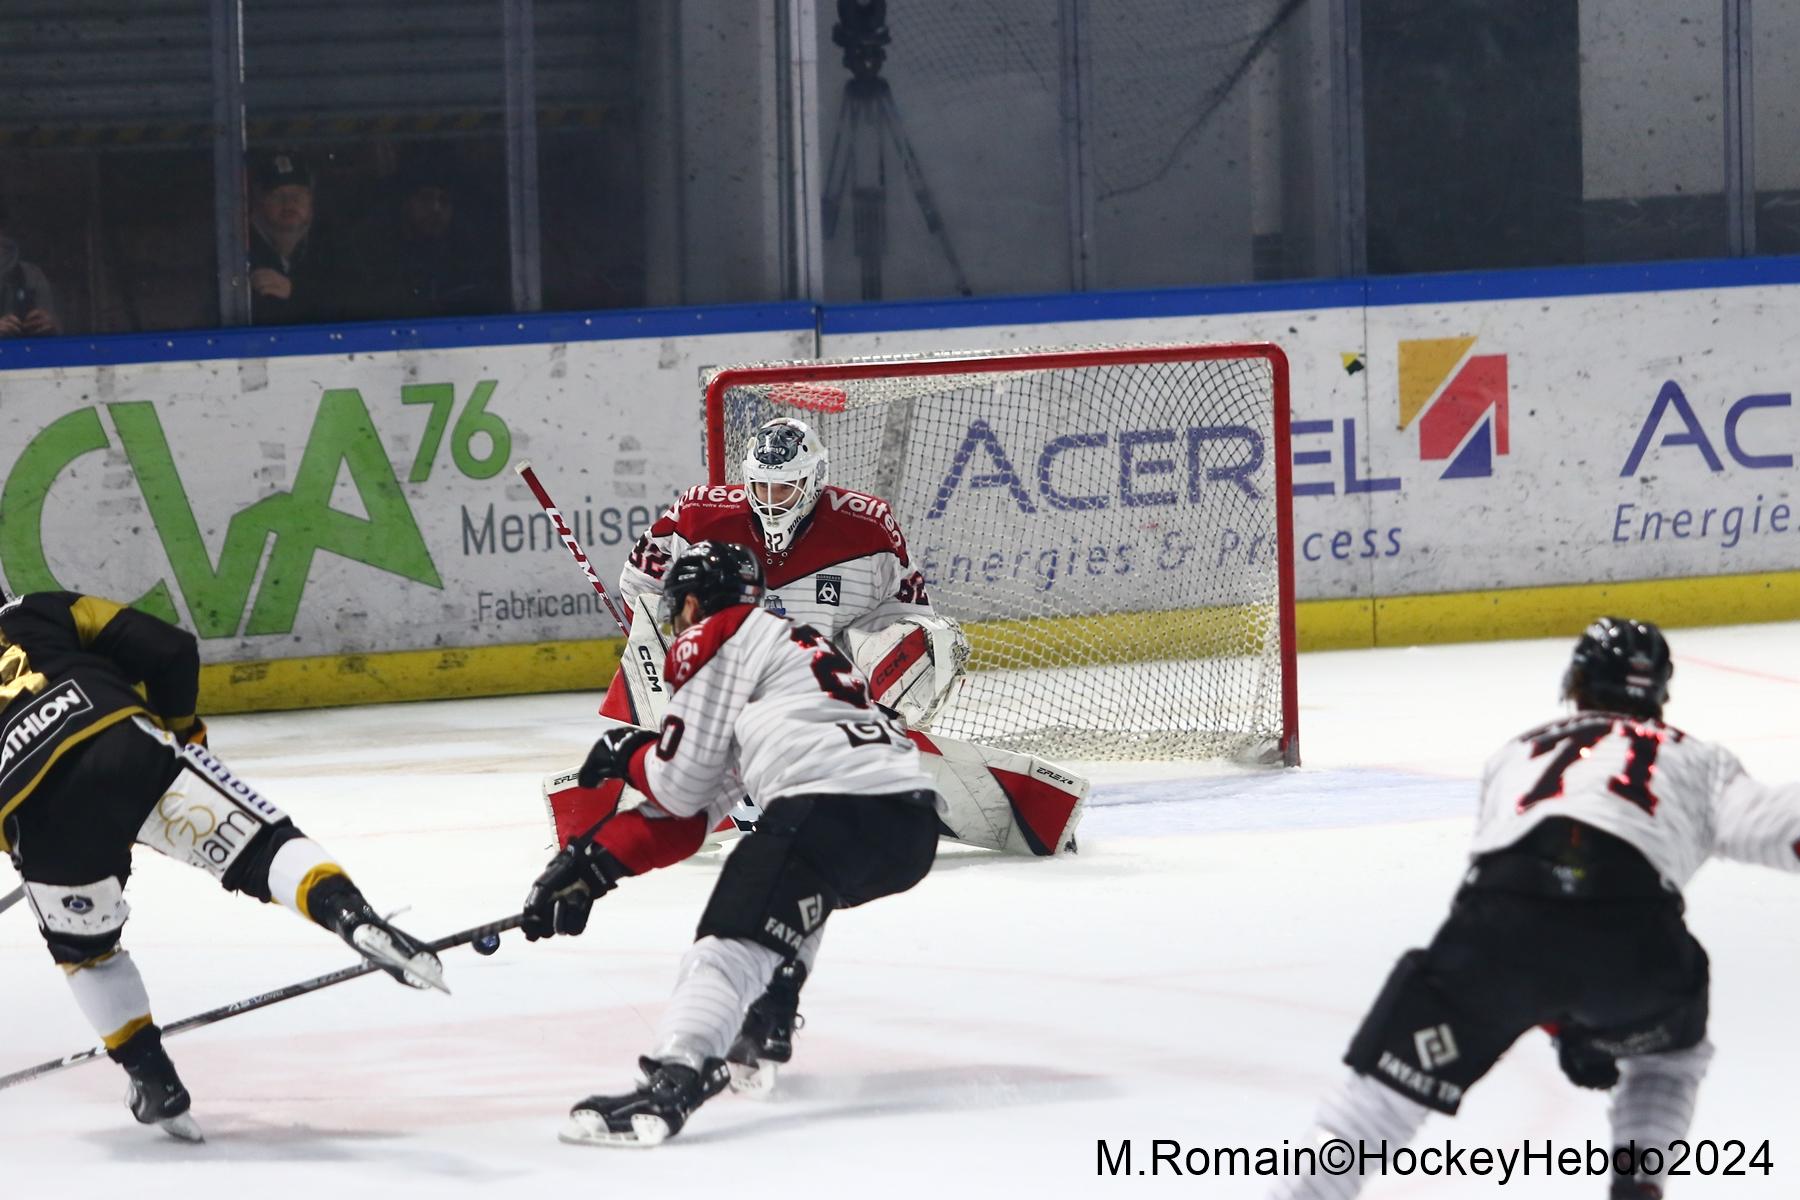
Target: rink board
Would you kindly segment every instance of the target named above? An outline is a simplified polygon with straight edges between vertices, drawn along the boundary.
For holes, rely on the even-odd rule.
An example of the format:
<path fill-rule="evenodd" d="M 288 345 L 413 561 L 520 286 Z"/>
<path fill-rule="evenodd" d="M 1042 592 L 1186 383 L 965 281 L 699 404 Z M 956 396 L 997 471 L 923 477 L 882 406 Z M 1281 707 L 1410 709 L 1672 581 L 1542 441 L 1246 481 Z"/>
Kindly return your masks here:
<path fill-rule="evenodd" d="M 531 458 L 605 580 L 614 580 L 631 542 L 682 488 L 702 477 L 700 379 L 704 368 L 733 362 L 953 349 L 1142 342 L 1275 340 L 1291 360 L 1296 577 L 1301 647 L 1322 648 L 1571 633 L 1600 610 L 1629 610 L 1674 626 L 1800 616 L 1800 501 L 1790 489 L 1800 422 L 1788 390 L 1800 364 L 1788 327 L 1800 269 L 1706 264 L 935 304 L 683 310 L 475 323 L 33 341 L 0 348 L 0 374 L 11 434 L 0 446 L 0 571 L 11 591 L 73 588 L 136 603 L 199 634 L 210 711 L 602 687 L 616 653 L 616 630 L 510 466 Z M 1137 429 L 1130 413 L 1096 414 L 1085 452 L 1108 461 L 1113 492 L 1096 495 L 1095 538 L 1178 539 L 1204 487 L 1180 487 L 1182 429 Z M 967 464 L 918 464 L 943 473 L 945 503 L 987 513 L 1022 546 L 1071 550 L 1044 494 L 1047 445 L 982 443 Z M 1193 549 L 1222 573 L 1258 548 L 1224 538 Z M 937 532 L 928 514 L 904 519 L 922 564 Z"/>

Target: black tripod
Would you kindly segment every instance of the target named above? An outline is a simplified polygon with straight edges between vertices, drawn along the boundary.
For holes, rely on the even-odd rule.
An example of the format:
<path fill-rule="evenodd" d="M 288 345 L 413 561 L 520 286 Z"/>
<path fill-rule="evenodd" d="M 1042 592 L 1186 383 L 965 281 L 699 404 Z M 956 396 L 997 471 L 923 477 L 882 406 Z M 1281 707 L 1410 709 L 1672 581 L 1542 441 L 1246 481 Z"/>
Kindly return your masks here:
<path fill-rule="evenodd" d="M 844 85 L 838 121 L 826 171 L 822 227 L 826 239 L 834 236 L 846 188 L 851 198 L 853 250 L 861 267 L 861 299 L 882 298 L 882 266 L 886 251 L 887 149 L 890 145 L 911 189 L 926 227 L 943 252 L 959 295 L 972 294 L 913 147 L 901 123 L 889 83 L 879 76 L 890 35 L 885 24 L 885 0 L 838 0 L 838 22 L 832 29 L 832 41 L 844 49 L 843 62 L 853 75 Z"/>

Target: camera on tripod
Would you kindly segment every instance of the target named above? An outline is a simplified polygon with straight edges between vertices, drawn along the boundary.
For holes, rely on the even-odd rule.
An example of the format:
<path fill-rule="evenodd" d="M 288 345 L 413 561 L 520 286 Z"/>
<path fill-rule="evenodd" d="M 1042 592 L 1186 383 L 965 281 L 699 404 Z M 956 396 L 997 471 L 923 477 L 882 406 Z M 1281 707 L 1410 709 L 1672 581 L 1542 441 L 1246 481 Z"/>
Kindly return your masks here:
<path fill-rule="evenodd" d="M 857 81 L 871 79 L 878 74 L 885 60 L 885 48 L 892 40 L 886 24 L 886 0 L 837 0 L 838 21 L 831 31 L 832 43 L 843 47 L 843 64 Z"/>

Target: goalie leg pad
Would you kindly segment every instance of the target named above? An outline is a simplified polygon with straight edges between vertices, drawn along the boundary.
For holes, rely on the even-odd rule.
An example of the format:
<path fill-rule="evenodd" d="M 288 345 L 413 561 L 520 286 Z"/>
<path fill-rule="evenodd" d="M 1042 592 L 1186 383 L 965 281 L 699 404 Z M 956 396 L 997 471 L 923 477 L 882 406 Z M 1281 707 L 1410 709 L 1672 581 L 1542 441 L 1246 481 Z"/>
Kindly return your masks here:
<path fill-rule="evenodd" d="M 1058 765 L 1023 753 L 1000 750 L 961 740 L 912 732 L 908 734 L 921 751 L 921 764 L 931 774 L 947 808 L 944 824 L 949 836 L 965 844 L 1023 856 L 1049 857 L 1070 848 L 1084 812 L 1089 782 Z"/>

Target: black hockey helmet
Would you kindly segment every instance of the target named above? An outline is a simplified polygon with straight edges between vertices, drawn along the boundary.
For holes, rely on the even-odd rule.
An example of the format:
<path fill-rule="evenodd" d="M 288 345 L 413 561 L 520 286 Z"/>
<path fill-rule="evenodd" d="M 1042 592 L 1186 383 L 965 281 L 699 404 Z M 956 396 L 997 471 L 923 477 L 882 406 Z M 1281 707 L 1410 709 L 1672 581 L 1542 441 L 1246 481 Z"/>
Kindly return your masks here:
<path fill-rule="evenodd" d="M 720 541 L 701 541 L 692 544 L 675 557 L 664 573 L 659 618 L 669 625 L 690 595 L 699 597 L 702 615 L 709 615 L 733 604 L 758 604 L 764 592 L 764 577 L 760 561 L 750 549 L 738 544 Z"/>
<path fill-rule="evenodd" d="M 1563 695 L 1581 706 L 1659 719 L 1668 697 L 1668 684 L 1673 672 L 1671 653 L 1662 632 L 1653 624 L 1619 617 L 1601 617 L 1588 627 L 1577 642 L 1563 680 Z"/>

